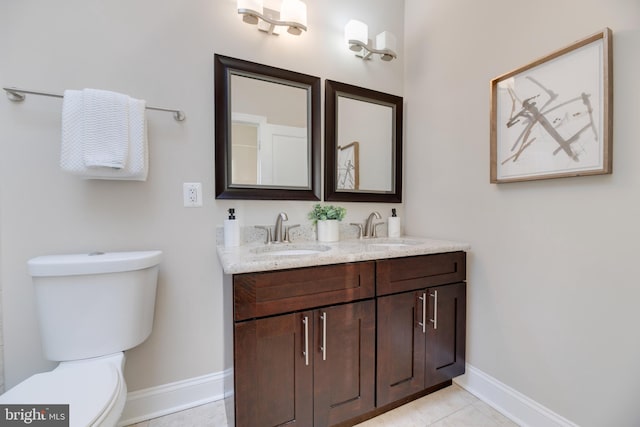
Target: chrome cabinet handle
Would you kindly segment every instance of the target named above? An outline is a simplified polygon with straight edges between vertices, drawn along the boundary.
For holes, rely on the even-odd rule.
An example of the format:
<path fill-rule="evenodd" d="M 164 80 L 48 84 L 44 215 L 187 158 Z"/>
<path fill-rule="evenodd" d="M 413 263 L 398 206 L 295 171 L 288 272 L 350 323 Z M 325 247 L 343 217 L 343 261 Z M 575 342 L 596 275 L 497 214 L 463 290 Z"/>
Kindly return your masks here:
<path fill-rule="evenodd" d="M 418 325 L 422 327 L 422 332 L 426 334 L 426 294 L 424 291 L 421 296 L 418 299 L 422 301 L 422 322 L 418 322 Z"/>
<path fill-rule="evenodd" d="M 304 327 L 304 344 L 303 355 L 305 358 L 305 365 L 308 366 L 309 364 L 309 355 L 308 348 L 309 344 L 308 327 L 308 316 L 305 316 L 302 320 Z"/>
<path fill-rule="evenodd" d="M 438 329 L 437 328 L 437 320 L 438 300 L 438 292 L 436 289 L 433 294 L 429 295 L 434 298 L 434 318 L 429 320 L 434 326 L 434 330 Z"/>
<path fill-rule="evenodd" d="M 322 321 L 323 328 L 322 341 L 321 349 L 322 353 L 322 360 L 325 361 L 326 359 L 326 354 L 327 348 L 326 344 L 327 338 L 327 316 L 326 312 L 323 312 L 320 317 Z"/>

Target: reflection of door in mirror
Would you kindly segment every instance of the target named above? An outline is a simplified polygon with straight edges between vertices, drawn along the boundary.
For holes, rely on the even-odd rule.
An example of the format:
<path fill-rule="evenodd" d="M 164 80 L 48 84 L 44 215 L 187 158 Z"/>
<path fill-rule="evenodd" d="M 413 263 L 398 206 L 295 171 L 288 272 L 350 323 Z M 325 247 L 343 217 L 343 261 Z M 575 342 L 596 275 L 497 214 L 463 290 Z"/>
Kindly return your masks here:
<path fill-rule="evenodd" d="M 359 190 L 359 142 L 355 141 L 351 143 L 343 146 L 338 145 L 337 164 L 337 190 L 343 190 L 348 189 L 355 190 Z"/>
<path fill-rule="evenodd" d="M 289 126 L 268 125 L 264 140 L 268 143 L 261 146 L 265 148 L 260 150 L 260 163 L 262 167 L 262 180 L 261 184 L 268 185 L 303 187 L 308 185 L 307 161 L 302 159 L 307 159 L 307 139 L 306 128 L 293 127 Z"/>
<path fill-rule="evenodd" d="M 232 140 L 231 144 L 232 162 L 232 183 L 240 185 L 255 185 L 296 186 L 303 187 L 307 185 L 307 172 L 306 163 L 295 160 L 307 158 L 307 139 L 306 128 L 269 124 L 266 117 L 235 113 L 232 116 Z"/>
<path fill-rule="evenodd" d="M 258 145 L 261 123 L 265 119 L 257 116 L 243 115 L 234 115 L 232 121 L 232 139 L 231 150 L 232 158 L 231 162 L 232 178 L 232 182 L 236 184 L 244 185 L 257 184 L 259 173 L 258 166 Z"/>
<path fill-rule="evenodd" d="M 310 187 L 309 158 L 310 151 L 307 124 L 308 119 L 307 90 L 302 88 L 240 75 L 232 75 L 231 81 L 232 119 L 231 144 L 231 182 L 232 186 L 302 187 Z"/>
<path fill-rule="evenodd" d="M 394 114 L 393 107 L 368 101 L 367 102 L 345 96 L 339 95 L 337 109 L 338 118 L 337 129 L 337 190 L 351 190 L 371 192 L 388 192 L 394 190 L 393 182 L 394 174 L 394 122 Z M 341 158 L 346 157 L 340 147 L 346 147 L 353 141 L 358 141 L 358 158 L 359 168 L 358 179 L 359 183 L 356 187 L 345 185 L 341 187 L 340 178 Z"/>

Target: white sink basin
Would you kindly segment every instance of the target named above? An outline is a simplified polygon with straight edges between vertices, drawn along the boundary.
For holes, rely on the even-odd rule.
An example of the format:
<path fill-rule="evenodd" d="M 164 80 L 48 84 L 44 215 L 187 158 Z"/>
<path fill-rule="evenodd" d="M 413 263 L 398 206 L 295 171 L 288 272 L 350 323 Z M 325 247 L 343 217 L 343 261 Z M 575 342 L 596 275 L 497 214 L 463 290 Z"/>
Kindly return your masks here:
<path fill-rule="evenodd" d="M 284 249 L 286 250 L 282 250 L 266 251 L 261 253 L 264 254 L 274 256 L 281 256 L 302 255 L 310 255 L 315 254 L 323 252 L 322 251 L 310 249 Z"/>
<path fill-rule="evenodd" d="M 276 256 L 290 256 L 311 255 L 324 252 L 330 249 L 330 246 L 322 245 L 289 245 L 285 246 L 279 245 L 274 245 L 272 246 L 266 246 L 253 249 L 250 252 L 261 255 Z"/>
<path fill-rule="evenodd" d="M 422 242 L 408 239 L 393 239 L 383 238 L 379 240 L 372 240 L 369 246 L 373 246 L 375 248 L 399 248 L 411 246 L 416 245 Z"/>

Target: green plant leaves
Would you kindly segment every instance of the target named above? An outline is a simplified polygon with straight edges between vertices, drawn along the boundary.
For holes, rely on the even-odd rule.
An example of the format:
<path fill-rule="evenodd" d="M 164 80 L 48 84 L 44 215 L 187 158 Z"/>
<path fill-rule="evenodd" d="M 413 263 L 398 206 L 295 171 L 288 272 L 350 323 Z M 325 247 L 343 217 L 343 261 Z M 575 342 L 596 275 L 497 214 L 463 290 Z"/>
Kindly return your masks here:
<path fill-rule="evenodd" d="M 316 224 L 318 220 L 336 220 L 341 221 L 345 217 L 346 213 L 346 208 L 337 206 L 329 205 L 324 205 L 316 204 L 308 215 L 308 218 L 313 221 L 313 224 Z"/>

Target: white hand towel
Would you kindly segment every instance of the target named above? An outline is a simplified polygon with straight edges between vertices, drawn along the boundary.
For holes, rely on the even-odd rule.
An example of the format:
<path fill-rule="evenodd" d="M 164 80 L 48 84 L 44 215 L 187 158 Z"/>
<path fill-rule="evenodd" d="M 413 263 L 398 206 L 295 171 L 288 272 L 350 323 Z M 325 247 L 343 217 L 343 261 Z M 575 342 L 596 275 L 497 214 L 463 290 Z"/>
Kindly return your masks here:
<path fill-rule="evenodd" d="M 87 167 L 109 167 L 123 170 L 126 164 L 129 147 L 129 96 L 109 91 L 90 89 L 83 89 L 83 154 L 84 162 Z"/>
<path fill-rule="evenodd" d="M 146 101 L 128 98 L 129 110 L 128 136 L 129 144 L 128 155 L 124 169 L 116 169 L 109 167 L 86 167 L 83 156 L 83 92 L 76 90 L 66 90 L 64 94 L 62 116 L 62 139 L 60 165 L 63 170 L 87 179 L 133 180 L 145 181 L 148 174 L 148 146 L 146 116 Z"/>
<path fill-rule="evenodd" d="M 125 171 L 129 179 L 142 180 L 146 180 L 148 172 L 148 144 L 146 114 L 146 101 L 137 99 L 129 98 L 129 154 Z"/>
<path fill-rule="evenodd" d="M 82 177 L 89 179 L 130 180 L 145 181 L 148 174 L 148 146 L 146 116 L 146 101 L 137 99 L 129 98 L 129 107 L 130 109 L 128 131 L 129 129 L 129 147 L 126 165 L 123 169 L 117 169 L 106 167 L 86 167 Z"/>
<path fill-rule="evenodd" d="M 71 173 L 81 175 L 87 173 L 87 169 L 84 163 L 82 152 L 83 124 L 83 98 L 82 91 L 76 90 L 67 90 L 64 92 L 62 112 L 62 137 L 60 165 L 63 170 Z"/>

